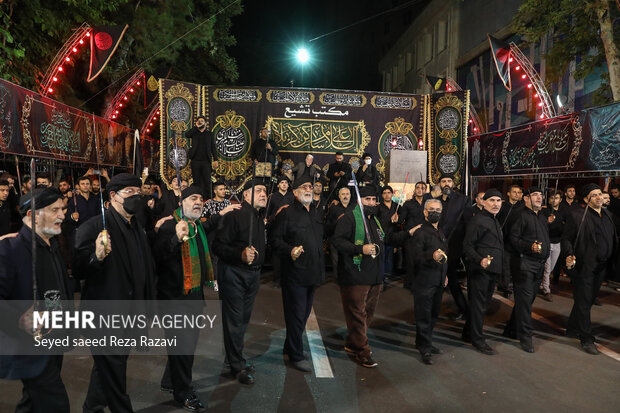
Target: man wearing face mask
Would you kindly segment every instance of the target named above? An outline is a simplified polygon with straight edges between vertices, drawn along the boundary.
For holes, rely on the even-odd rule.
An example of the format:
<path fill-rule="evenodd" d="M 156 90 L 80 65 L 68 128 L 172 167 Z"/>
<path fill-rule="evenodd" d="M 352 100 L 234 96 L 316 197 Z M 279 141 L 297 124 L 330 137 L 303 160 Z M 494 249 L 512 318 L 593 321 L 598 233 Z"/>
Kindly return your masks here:
<path fill-rule="evenodd" d="M 458 192 L 454 191 L 454 177 L 449 174 L 442 175 L 439 183 L 442 191 L 442 195 L 438 199 L 442 202 L 443 210 L 439 223 L 439 227 L 447 238 L 448 242 L 448 286 L 453 297 L 458 311 L 455 320 L 464 320 L 467 310 L 467 302 L 462 291 L 457 272 L 461 262 L 462 248 L 465 231 L 465 226 L 472 216 L 472 205 L 468 198 L 464 195 Z"/>
<path fill-rule="evenodd" d="M 329 185 L 330 193 L 333 193 L 332 198 L 327 201 L 331 202 L 333 198 L 337 198 L 337 193 L 339 189 L 347 186 L 351 176 L 351 165 L 344 162 L 344 154 L 339 150 L 335 155 L 335 162 L 331 163 L 327 172 L 327 176 L 330 180 Z"/>
<path fill-rule="evenodd" d="M 199 116 L 194 127 L 185 133 L 185 137 L 191 140 L 191 145 L 187 155 L 188 159 L 191 160 L 192 174 L 195 184 L 203 189 L 203 193 L 207 194 L 211 194 L 211 180 L 212 168 L 218 168 L 218 154 L 214 136 L 207 126 L 205 117 Z"/>
<path fill-rule="evenodd" d="M 134 216 L 142 206 L 140 195 L 141 180 L 132 174 L 122 173 L 113 177 L 107 185 L 111 206 L 105 212 L 106 232 L 103 226 L 102 218 L 98 216 L 90 219 L 77 229 L 75 236 L 75 250 L 72 267 L 74 271 L 84 282 L 81 298 L 83 302 L 90 300 L 151 300 L 155 298 L 155 273 L 154 262 L 145 230 Z M 100 411 L 107 405 L 112 412 L 125 412 L 132 411 L 130 398 L 126 391 L 126 371 L 129 352 L 118 355 L 105 355 L 93 354 L 94 363 L 89 388 L 84 405 L 84 411 Z M 123 331 L 119 334 L 131 335 L 132 331 Z"/>
<path fill-rule="evenodd" d="M 355 357 L 357 361 L 364 367 L 370 368 L 378 366 L 371 356 L 372 353 L 368 342 L 367 331 L 369 325 L 372 320 L 384 279 L 383 268 L 384 241 L 392 245 L 400 245 L 409 237 L 411 233 L 401 232 L 395 234 L 391 232 L 384 233 L 377 218 L 378 206 L 376 200 L 377 189 L 370 184 L 359 189 L 363 213 L 358 205 L 351 211 L 345 213 L 337 222 L 334 234 L 330 240 L 338 252 L 338 283 L 340 287 L 342 301 L 348 332 L 345 342 L 344 350 Z M 364 219 L 367 223 L 369 234 L 365 234 Z"/>
<path fill-rule="evenodd" d="M 515 221 L 511 228 L 510 239 L 514 251 L 511 260 L 511 271 L 513 282 L 515 298 L 515 304 L 509 321 L 504 330 L 504 336 L 515 339 L 519 339 L 522 349 L 530 354 L 535 352 L 532 341 L 532 320 L 531 315 L 533 303 L 542 280 L 545 263 L 550 254 L 550 242 L 548 225 L 546 216 L 541 212 L 542 204 L 542 190 L 536 187 L 531 187 L 524 191 L 524 201 L 525 207 Z"/>
<path fill-rule="evenodd" d="M 378 172 L 376 168 L 372 163 L 372 155 L 369 153 L 364 153 L 362 157 L 362 163 L 358 169 L 356 173 L 356 178 L 360 185 L 372 185 L 377 186 L 379 182 L 379 176 Z"/>
<path fill-rule="evenodd" d="M 464 254 L 468 261 L 468 285 L 469 311 L 462 335 L 464 341 L 472 343 L 475 349 L 486 355 L 493 355 L 497 353 L 487 343 L 483 333 L 484 314 L 493 294 L 497 277 L 501 273 L 503 260 L 503 235 L 497 216 L 502 204 L 501 193 L 496 189 L 491 189 L 484 192 L 482 202 L 484 209 L 476 214 L 467 225 L 463 248 Z"/>
<path fill-rule="evenodd" d="M 255 298 L 260 285 L 260 271 L 265 259 L 266 244 L 264 219 L 258 210 L 267 206 L 267 191 L 264 181 L 256 179 L 247 181 L 244 187 L 241 208 L 226 215 L 217 231 L 213 249 L 218 258 L 218 282 L 220 299 L 222 300 L 222 318 L 226 358 L 230 366 L 231 375 L 236 378 L 243 384 L 251 384 L 255 383 L 254 366 L 246 362 L 243 353 L 245 332 L 250 320 Z M 250 241 L 250 227 L 252 229 Z"/>
<path fill-rule="evenodd" d="M 432 332 L 440 311 L 443 291 L 447 281 L 446 276 L 448 266 L 446 252 L 448 246 L 446 238 L 438 225 L 442 211 L 442 202 L 436 199 L 428 199 L 424 205 L 424 213 L 425 221 L 419 228 L 415 227 L 410 230 L 416 232 L 415 236 L 406 242 L 404 249 L 406 254 L 414 256 L 414 275 L 413 282 L 414 304 L 414 311 L 416 323 L 416 346 L 420 353 L 424 364 L 433 365 L 432 354 L 441 354 L 441 350 L 432 344 Z"/>
<path fill-rule="evenodd" d="M 284 345 L 284 353 L 288 356 L 291 367 L 304 372 L 311 372 L 311 366 L 303 353 L 303 332 L 311 310 L 316 287 L 324 282 L 325 277 L 324 268 L 324 257 L 322 249 L 323 239 L 323 215 L 321 211 L 311 207 L 312 199 L 312 182 L 309 177 L 303 176 L 294 183 L 295 200 L 292 205 L 282 208 L 276 216 L 275 223 L 269 234 L 269 241 L 275 252 L 281 259 L 282 287 L 282 295 L 284 314 L 286 326 L 286 339 Z"/>
<path fill-rule="evenodd" d="M 32 195 L 35 199 L 36 247 L 36 281 L 38 293 L 39 311 L 50 309 L 47 304 L 53 304 L 55 310 L 60 303 L 62 310 L 72 311 L 73 292 L 63 259 L 59 252 L 56 236 L 61 233 L 61 226 L 64 216 L 64 207 L 61 193 L 54 188 L 40 188 L 20 197 L 20 212 L 23 218 L 23 225 L 17 236 L 0 241 L 0 331 L 6 332 L 2 342 L 4 355 L 0 355 L 0 379 L 21 380 L 24 387 L 24 396 L 15 410 L 39 413 L 64 413 L 70 411 L 69 400 L 61 375 L 63 355 L 18 355 L 22 348 L 35 344 L 32 336 L 36 333 L 33 329 L 33 305 L 23 303 L 32 303 L 33 298 L 32 255 Z M 22 338 L 14 335 L 16 326 L 22 331 Z"/>
<path fill-rule="evenodd" d="M 182 191 L 182 204 L 173 214 L 173 219 L 167 221 L 161 225 L 153 249 L 157 267 L 157 296 L 159 300 L 176 300 L 175 306 L 183 306 L 183 314 L 201 314 L 204 306 L 203 285 L 214 287 L 214 274 L 207 234 L 216 228 L 221 217 L 231 210 L 240 208 L 240 205 L 230 206 L 211 216 L 204 223 L 199 222 L 203 206 L 202 189 L 193 185 Z M 192 354 L 178 355 L 169 354 L 164 375 L 162 379 L 162 389 L 172 393 L 175 401 L 180 402 L 185 410 L 196 411 L 204 407 L 192 388 L 192 368 L 194 360 L 193 354 L 196 347 L 200 330 L 185 329 L 181 331 L 166 329 L 166 338 L 177 337 L 177 347 Z"/>

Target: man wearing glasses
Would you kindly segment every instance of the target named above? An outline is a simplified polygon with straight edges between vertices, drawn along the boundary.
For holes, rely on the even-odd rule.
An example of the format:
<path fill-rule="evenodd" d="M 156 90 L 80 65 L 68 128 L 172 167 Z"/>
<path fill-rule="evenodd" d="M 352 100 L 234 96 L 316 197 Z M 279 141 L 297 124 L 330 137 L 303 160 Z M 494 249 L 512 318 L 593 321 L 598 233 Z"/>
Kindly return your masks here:
<path fill-rule="evenodd" d="M 75 274 L 85 281 L 82 292 L 82 301 L 95 300 L 151 300 L 155 298 L 155 278 L 154 263 L 145 230 L 134 216 L 143 205 L 140 196 L 141 180 L 132 174 L 122 173 L 113 177 L 106 187 L 110 197 L 111 206 L 105 212 L 106 229 L 101 216 L 92 217 L 77 229 L 75 239 L 75 253 L 72 266 Z M 126 391 L 126 372 L 129 349 L 126 353 L 114 354 L 93 354 L 94 363 L 89 388 L 84 405 L 84 411 L 101 411 L 107 405 L 112 412 L 132 411 L 131 400 Z M 134 330 L 115 330 L 116 335 L 122 338 L 128 338 L 140 333 Z"/>

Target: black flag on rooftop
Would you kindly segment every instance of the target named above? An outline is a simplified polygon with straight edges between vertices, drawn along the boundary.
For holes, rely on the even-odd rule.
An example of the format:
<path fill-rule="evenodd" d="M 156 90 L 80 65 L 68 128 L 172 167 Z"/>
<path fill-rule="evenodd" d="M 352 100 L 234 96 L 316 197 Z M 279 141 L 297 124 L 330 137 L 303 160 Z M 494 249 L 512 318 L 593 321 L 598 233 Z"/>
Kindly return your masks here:
<path fill-rule="evenodd" d="M 116 50 L 129 25 L 124 26 L 115 26 L 93 27 L 90 38 L 91 52 L 89 74 L 86 82 L 94 80 L 103 70 Z"/>
<path fill-rule="evenodd" d="M 447 89 L 447 85 L 446 80 L 445 78 L 430 76 L 425 76 L 427 82 L 433 91 L 444 91 Z"/>
<path fill-rule="evenodd" d="M 511 54 L 510 50 L 510 46 L 506 43 L 488 34 L 488 37 L 492 54 L 499 76 L 506 88 L 510 91 L 511 89 L 510 66 L 510 58 Z"/>

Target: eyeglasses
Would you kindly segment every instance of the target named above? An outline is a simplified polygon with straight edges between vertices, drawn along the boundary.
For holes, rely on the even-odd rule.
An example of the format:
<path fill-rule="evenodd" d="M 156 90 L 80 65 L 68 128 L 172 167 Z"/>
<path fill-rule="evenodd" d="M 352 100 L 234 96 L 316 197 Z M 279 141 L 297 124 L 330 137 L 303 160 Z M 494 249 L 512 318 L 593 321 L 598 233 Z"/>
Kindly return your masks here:
<path fill-rule="evenodd" d="M 298 187 L 299 188 L 303 190 L 307 190 L 308 191 L 313 189 L 313 185 L 309 184 L 305 184 Z"/>

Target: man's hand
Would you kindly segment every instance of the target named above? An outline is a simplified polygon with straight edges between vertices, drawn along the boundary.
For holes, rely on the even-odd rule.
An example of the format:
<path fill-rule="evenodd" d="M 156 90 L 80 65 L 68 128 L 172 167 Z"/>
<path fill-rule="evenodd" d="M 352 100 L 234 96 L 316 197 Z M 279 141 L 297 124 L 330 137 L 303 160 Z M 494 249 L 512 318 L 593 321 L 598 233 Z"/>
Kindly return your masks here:
<path fill-rule="evenodd" d="M 573 269 L 576 263 L 576 257 L 573 255 L 571 255 L 566 257 L 566 266 L 568 270 Z"/>
<path fill-rule="evenodd" d="M 147 206 L 151 209 L 153 209 L 155 205 L 155 203 L 154 198 L 153 200 L 152 198 L 147 201 Z"/>
<path fill-rule="evenodd" d="M 415 232 L 416 231 L 423 225 L 421 224 L 416 225 L 418 226 L 413 227 L 408 231 L 410 236 L 414 236 L 413 235 Z"/>
<path fill-rule="evenodd" d="M 531 251 L 534 253 L 541 253 L 542 249 L 542 244 L 537 241 L 535 241 L 531 246 Z"/>
<path fill-rule="evenodd" d="M 95 254 L 98 261 L 103 261 L 111 251 L 112 247 L 111 246 L 111 240 L 107 231 L 108 230 L 102 230 L 99 234 L 95 242 L 96 248 Z"/>
<path fill-rule="evenodd" d="M 366 255 L 376 255 L 376 248 L 375 244 L 366 244 L 364 245 L 363 246 L 363 254 Z"/>
<path fill-rule="evenodd" d="M 15 238 L 20 233 L 9 233 L 2 236 L 0 236 L 0 241 L 6 238 Z"/>
<path fill-rule="evenodd" d="M 176 224 L 175 229 L 177 238 L 179 242 L 184 242 L 187 236 L 188 238 L 189 235 L 189 226 L 187 222 L 188 221 L 182 220 Z"/>
<path fill-rule="evenodd" d="M 480 263 L 481 267 L 484 269 L 488 268 L 488 267 L 491 263 L 491 261 L 486 257 L 482 259 Z"/>
<path fill-rule="evenodd" d="M 66 196 L 68 198 L 72 198 L 73 196 L 73 191 L 71 190 L 69 191 L 67 191 Z"/>
<path fill-rule="evenodd" d="M 252 263 L 255 259 L 257 255 L 258 254 L 256 249 L 252 246 L 253 247 L 247 247 L 242 251 L 242 255 L 241 258 L 244 263 L 251 265 Z"/>
<path fill-rule="evenodd" d="M 213 168 L 217 168 L 219 167 L 219 163 L 216 159 L 216 161 L 213 161 L 212 164 Z"/>
<path fill-rule="evenodd" d="M 555 220 L 555 215 L 552 214 L 547 218 L 548 222 L 549 223 L 553 223 Z"/>
<path fill-rule="evenodd" d="M 396 213 L 394 213 L 391 218 L 391 222 L 394 223 L 396 223 L 398 220 L 398 214 Z"/>
<path fill-rule="evenodd" d="M 445 253 L 441 249 L 437 249 L 433 254 L 433 259 L 437 262 L 442 264 L 446 262 L 447 261 L 447 257 Z"/>
<path fill-rule="evenodd" d="M 75 221 L 77 222 L 79 219 L 79 213 L 77 212 L 75 212 L 71 214 L 71 218 Z"/>
<path fill-rule="evenodd" d="M 159 232 L 158 231 L 162 224 L 168 220 L 173 219 L 172 215 L 169 215 L 158 220 L 155 225 L 155 232 Z"/>
<path fill-rule="evenodd" d="M 19 328 L 29 334 L 34 336 L 41 332 L 40 326 L 37 330 L 34 330 L 33 315 L 34 309 L 31 305 L 26 311 L 26 312 L 21 315 L 19 319 Z"/>
<path fill-rule="evenodd" d="M 241 204 L 231 204 L 219 212 L 219 215 L 224 215 L 231 211 L 236 210 L 241 208 Z"/>
<path fill-rule="evenodd" d="M 295 247 L 292 249 L 290 254 L 293 261 L 295 261 L 304 251 L 303 246 L 301 245 L 296 247 Z"/>
<path fill-rule="evenodd" d="M 101 174 L 101 176 L 105 177 L 108 181 L 110 180 L 107 170 L 108 169 L 102 169 Z"/>
<path fill-rule="evenodd" d="M 266 149 L 268 150 L 272 150 L 272 148 L 270 144 L 268 142 L 266 145 Z"/>

